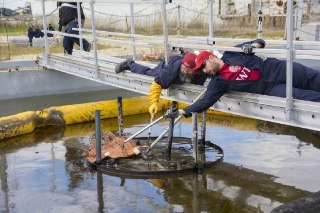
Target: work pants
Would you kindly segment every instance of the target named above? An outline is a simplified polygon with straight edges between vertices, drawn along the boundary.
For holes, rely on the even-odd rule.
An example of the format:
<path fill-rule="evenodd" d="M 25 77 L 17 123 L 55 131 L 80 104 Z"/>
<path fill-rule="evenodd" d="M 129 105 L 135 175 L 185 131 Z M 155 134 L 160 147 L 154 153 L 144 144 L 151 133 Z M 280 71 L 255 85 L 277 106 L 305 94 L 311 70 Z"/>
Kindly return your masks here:
<path fill-rule="evenodd" d="M 320 72 L 313 69 L 305 66 L 299 63 L 293 62 L 293 70 L 292 74 L 293 83 L 292 94 L 294 99 L 310 101 L 320 102 Z M 286 97 L 286 61 L 272 58 L 268 58 L 264 63 L 264 66 L 261 79 L 264 88 L 261 93 L 266 95 L 282 97 Z"/>
<path fill-rule="evenodd" d="M 65 50 L 68 54 L 72 54 L 72 51 L 74 43 L 78 44 L 80 47 L 80 40 L 81 39 L 72 37 L 64 36 L 63 43 L 64 48 Z M 72 30 L 72 28 L 78 28 L 78 22 L 76 21 L 72 21 L 74 22 L 71 22 L 65 32 L 69 34 L 79 35 L 79 31 L 75 30 Z M 90 50 L 90 46 L 89 42 L 85 39 L 82 39 L 83 43 L 83 50 L 89 52 Z"/>
<path fill-rule="evenodd" d="M 156 74 L 152 68 L 136 63 L 132 63 L 130 66 L 130 70 L 131 72 L 150 76 L 155 76 Z"/>

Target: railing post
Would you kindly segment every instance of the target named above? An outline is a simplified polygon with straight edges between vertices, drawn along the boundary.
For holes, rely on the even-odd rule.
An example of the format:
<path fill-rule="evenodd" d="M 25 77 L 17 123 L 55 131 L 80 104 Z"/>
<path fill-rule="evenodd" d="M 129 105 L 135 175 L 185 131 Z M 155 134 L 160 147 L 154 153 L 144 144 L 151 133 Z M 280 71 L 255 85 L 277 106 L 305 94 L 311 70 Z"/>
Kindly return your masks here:
<path fill-rule="evenodd" d="M 167 17 L 166 4 L 166 0 L 162 0 L 162 5 L 161 3 L 162 8 L 163 22 L 163 32 L 164 36 L 165 50 L 165 63 L 168 64 L 169 56 L 169 49 L 168 34 Z"/>
<path fill-rule="evenodd" d="M 92 29 L 93 39 L 94 51 L 95 65 L 96 77 L 97 79 L 99 75 L 98 71 L 99 73 L 98 62 L 97 46 L 97 42 L 95 26 L 94 9 L 94 0 L 91 0 L 90 4 L 91 14 L 91 21 Z"/>
<path fill-rule="evenodd" d="M 177 7 L 178 13 L 178 27 L 177 25 L 178 29 L 177 34 L 178 34 L 178 38 L 180 39 L 181 33 L 181 8 L 180 3 Z"/>
<path fill-rule="evenodd" d="M 262 14 L 262 1 L 260 0 L 260 5 L 258 15 L 258 38 L 262 38 L 262 29 L 263 31 L 262 27 L 263 23 L 262 16 L 263 12 Z"/>
<path fill-rule="evenodd" d="M 213 38 L 214 34 L 213 23 L 214 25 L 214 21 L 213 6 L 213 0 L 210 0 L 210 7 L 209 7 L 210 9 L 209 14 L 210 18 L 209 29 L 209 37 L 212 38 Z"/>
<path fill-rule="evenodd" d="M 78 30 L 80 38 L 79 37 L 80 49 L 80 56 L 82 56 L 83 47 L 82 32 L 82 22 L 81 15 L 80 2 L 77 2 L 77 15 L 78 19 L 77 17 L 78 21 Z"/>
<path fill-rule="evenodd" d="M 43 25 L 44 34 L 45 46 L 45 47 L 46 62 L 48 65 L 48 60 L 49 60 L 48 56 L 49 52 L 48 44 L 47 29 L 46 19 L 45 10 L 45 4 L 44 0 L 41 0 L 42 7 L 42 11 Z"/>
<path fill-rule="evenodd" d="M 134 12 L 133 3 L 130 3 L 130 21 L 131 35 L 135 36 L 133 35 L 135 35 L 135 29 L 134 16 Z M 133 56 L 133 60 L 136 60 L 136 49 L 135 45 L 132 46 Z M 132 42 L 135 42 L 135 38 L 133 37 L 132 38 Z"/>
<path fill-rule="evenodd" d="M 293 2 L 292 0 L 287 2 L 287 20 L 286 24 L 287 40 L 287 56 L 286 77 L 286 120 L 289 121 L 292 119 L 293 100 L 292 93 L 292 85 L 293 81 L 292 77 L 293 59 Z"/>

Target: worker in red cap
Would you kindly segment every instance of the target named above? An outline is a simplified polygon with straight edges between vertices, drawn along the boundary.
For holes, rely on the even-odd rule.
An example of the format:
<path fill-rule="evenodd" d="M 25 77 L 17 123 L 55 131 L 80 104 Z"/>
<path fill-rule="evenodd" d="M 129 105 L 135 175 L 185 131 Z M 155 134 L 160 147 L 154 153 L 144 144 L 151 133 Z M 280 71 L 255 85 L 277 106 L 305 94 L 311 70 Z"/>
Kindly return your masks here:
<path fill-rule="evenodd" d="M 123 62 L 118 64 L 115 69 L 115 73 L 120 73 L 126 70 L 130 70 L 131 72 L 155 77 L 150 88 L 149 96 L 150 98 L 151 106 L 149 107 L 149 111 L 151 115 L 157 113 L 159 100 L 162 89 L 168 89 L 172 84 L 193 83 L 191 84 L 203 85 L 206 80 L 207 75 L 199 70 L 195 71 L 196 64 L 195 60 L 197 56 L 193 53 L 188 53 L 184 56 L 173 56 L 169 57 L 168 65 L 163 61 L 158 64 L 155 68 L 151 68 L 137 63 L 132 59 L 128 59 Z"/>
<path fill-rule="evenodd" d="M 176 117 L 181 114 L 186 116 L 190 116 L 192 112 L 201 112 L 208 109 L 220 99 L 225 93 L 231 91 L 244 92 L 282 97 L 286 97 L 286 60 L 281 60 L 274 58 L 263 59 L 255 55 L 252 51 L 252 46 L 249 42 L 241 46 L 243 52 L 234 52 L 226 51 L 221 58 L 208 51 L 203 51 L 199 53 L 196 59 L 196 70 L 201 70 L 207 74 L 212 75 L 212 78 L 207 87 L 207 91 L 201 99 L 189 106 L 183 109 L 172 111 L 170 116 Z M 298 63 L 293 62 L 293 83 L 292 94 L 294 99 L 306 100 L 309 101 L 320 102 L 320 72 L 317 71 Z"/>

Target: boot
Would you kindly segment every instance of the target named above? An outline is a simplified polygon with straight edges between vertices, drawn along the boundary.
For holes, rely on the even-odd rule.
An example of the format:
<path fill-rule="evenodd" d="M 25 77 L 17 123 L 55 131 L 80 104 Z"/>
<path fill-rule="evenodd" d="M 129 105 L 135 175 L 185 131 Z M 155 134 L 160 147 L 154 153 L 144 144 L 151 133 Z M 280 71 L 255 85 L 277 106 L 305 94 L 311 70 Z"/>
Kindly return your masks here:
<path fill-rule="evenodd" d="M 130 70 L 130 65 L 134 63 L 134 60 L 132 59 L 128 59 L 116 65 L 115 69 L 115 73 L 119 74 L 120 73 L 126 70 Z"/>

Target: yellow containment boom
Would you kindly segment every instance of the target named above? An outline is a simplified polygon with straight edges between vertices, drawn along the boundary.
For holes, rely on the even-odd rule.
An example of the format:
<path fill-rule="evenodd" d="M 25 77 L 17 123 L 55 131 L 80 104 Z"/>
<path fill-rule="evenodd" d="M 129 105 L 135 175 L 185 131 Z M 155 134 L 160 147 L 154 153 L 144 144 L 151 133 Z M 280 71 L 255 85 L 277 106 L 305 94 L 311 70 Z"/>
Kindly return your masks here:
<path fill-rule="evenodd" d="M 25 112 L 10 116 L 0 118 L 0 140 L 32 132 L 37 128 L 42 127 L 55 125 L 56 126 L 63 126 L 71 124 L 83 123 L 94 120 L 94 110 L 101 110 L 101 119 L 113 118 L 118 116 L 118 111 L 117 100 L 111 100 L 109 101 L 94 102 L 90 103 L 70 105 L 57 107 L 52 107 L 39 111 L 34 112 L 32 111 Z M 123 116 L 145 113 L 148 113 L 149 101 L 148 95 L 147 96 L 139 97 L 123 99 Z M 159 111 L 162 110 L 167 109 L 171 102 L 171 101 L 161 99 L 159 103 Z"/>

